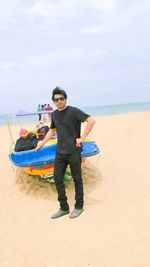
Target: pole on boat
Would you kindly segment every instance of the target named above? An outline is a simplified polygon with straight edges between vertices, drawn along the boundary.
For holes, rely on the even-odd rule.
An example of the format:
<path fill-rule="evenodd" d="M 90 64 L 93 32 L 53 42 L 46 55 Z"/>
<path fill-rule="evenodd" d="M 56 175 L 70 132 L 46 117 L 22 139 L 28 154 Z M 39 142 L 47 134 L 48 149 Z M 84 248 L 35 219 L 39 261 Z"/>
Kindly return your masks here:
<path fill-rule="evenodd" d="M 7 116 L 7 124 L 10 136 L 10 137 L 12 144 L 13 146 L 14 144 L 14 142 L 12 133 L 10 125 L 9 116 Z M 11 165 L 13 173 L 15 172 L 15 169 L 11 161 Z"/>
<path fill-rule="evenodd" d="M 7 124 L 10 136 L 12 144 L 13 146 L 14 142 L 11 130 L 10 126 L 9 117 L 8 115 L 7 120 Z"/>

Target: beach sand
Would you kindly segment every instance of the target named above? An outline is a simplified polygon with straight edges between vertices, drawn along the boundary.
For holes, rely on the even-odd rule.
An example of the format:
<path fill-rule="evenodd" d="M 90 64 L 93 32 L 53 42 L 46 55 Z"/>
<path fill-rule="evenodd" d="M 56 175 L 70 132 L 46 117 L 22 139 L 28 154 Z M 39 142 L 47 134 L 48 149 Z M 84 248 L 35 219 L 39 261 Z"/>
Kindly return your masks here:
<path fill-rule="evenodd" d="M 0 193 L 0 267 L 103 267 L 150 267 L 150 156 L 150 112 L 139 112 L 117 115 L 96 117 L 96 123 L 90 137 L 96 141 L 101 150 L 101 153 L 87 159 L 83 167 L 83 174 L 85 197 L 85 208 L 83 213 L 77 219 L 70 219 L 67 215 L 58 219 L 52 220 L 50 217 L 58 208 L 57 196 L 54 184 L 50 184 L 36 177 L 29 176 L 20 169 L 14 170 L 8 158 L 10 140 L 8 130 L 6 126 L 1 126 L 1 145 L 0 162 L 1 168 Z M 73 209 L 74 201 L 74 188 L 71 180 L 66 186 L 66 188 L 71 211 Z"/>

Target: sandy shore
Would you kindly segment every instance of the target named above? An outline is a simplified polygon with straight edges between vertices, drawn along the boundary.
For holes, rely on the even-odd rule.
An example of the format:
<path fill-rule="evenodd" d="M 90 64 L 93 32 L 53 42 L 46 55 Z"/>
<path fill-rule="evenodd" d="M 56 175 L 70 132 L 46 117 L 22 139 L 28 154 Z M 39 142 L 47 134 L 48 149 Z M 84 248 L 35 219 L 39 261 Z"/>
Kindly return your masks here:
<path fill-rule="evenodd" d="M 150 267 L 150 228 L 149 224 L 150 220 L 150 112 L 141 112 L 110 116 L 96 117 L 96 125 L 90 137 L 95 140 L 101 149 L 101 153 L 88 159 L 83 168 L 83 174 L 85 194 L 85 209 L 81 216 L 75 219 L 71 219 L 67 216 L 54 220 L 50 218 L 51 214 L 58 209 L 57 196 L 54 185 L 49 184 L 41 180 L 37 177 L 28 176 L 19 169 L 14 172 L 8 156 L 10 141 L 8 130 L 6 126 L 0 127 L 1 131 L 1 145 L 0 162 L 1 168 L 0 191 L 0 267 L 103 267 Z M 72 181 L 67 184 L 67 192 L 71 210 L 73 209 L 74 201 L 74 194 Z"/>

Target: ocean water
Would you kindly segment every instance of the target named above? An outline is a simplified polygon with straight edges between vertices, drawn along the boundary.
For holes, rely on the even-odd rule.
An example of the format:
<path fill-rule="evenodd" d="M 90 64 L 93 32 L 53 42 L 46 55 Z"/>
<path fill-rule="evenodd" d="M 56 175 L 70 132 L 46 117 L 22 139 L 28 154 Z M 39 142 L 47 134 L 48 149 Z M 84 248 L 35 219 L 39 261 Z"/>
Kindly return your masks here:
<path fill-rule="evenodd" d="M 141 111 L 150 111 L 150 102 L 146 102 L 142 103 L 134 103 L 122 104 L 98 106 L 82 107 L 80 108 L 89 114 L 93 116 L 97 116 L 112 115 L 124 113 L 136 112 Z M 18 123 L 29 122 L 34 122 L 36 119 L 38 122 L 38 116 L 32 115 L 34 116 L 29 116 L 22 118 L 18 118 Z M 4 125 L 7 124 L 7 115 L 0 115 L 0 125 Z"/>
<path fill-rule="evenodd" d="M 91 115 L 96 116 L 112 115 L 126 113 L 142 111 L 150 111 L 150 102 L 146 102 L 144 103 L 135 103 L 121 104 L 111 105 L 87 107 L 83 107 L 82 110 L 83 110 Z"/>

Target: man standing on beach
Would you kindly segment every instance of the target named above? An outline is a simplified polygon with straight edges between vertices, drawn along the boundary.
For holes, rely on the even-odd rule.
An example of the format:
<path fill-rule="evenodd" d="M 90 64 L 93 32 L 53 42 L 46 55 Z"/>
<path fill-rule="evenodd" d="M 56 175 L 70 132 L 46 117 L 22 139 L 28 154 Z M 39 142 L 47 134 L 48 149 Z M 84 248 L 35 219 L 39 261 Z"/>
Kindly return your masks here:
<path fill-rule="evenodd" d="M 52 216 L 53 219 L 60 217 L 69 213 L 69 207 L 63 181 L 65 172 L 68 165 L 69 164 L 75 187 L 75 206 L 69 217 L 74 218 L 80 215 L 83 210 L 84 199 L 83 186 L 81 167 L 81 159 L 82 143 L 83 141 L 91 131 L 95 122 L 94 118 L 87 114 L 81 110 L 75 107 L 67 106 L 67 96 L 66 92 L 59 87 L 56 87 L 52 93 L 52 99 L 57 109 L 51 113 L 51 125 L 49 131 L 42 142 L 37 144 L 37 150 L 47 143 L 57 131 L 57 148 L 55 161 L 54 166 L 54 179 L 58 195 L 58 200 L 60 204 L 60 209 L 55 213 Z M 86 121 L 87 125 L 81 137 L 80 135 L 81 127 L 81 123 Z"/>

